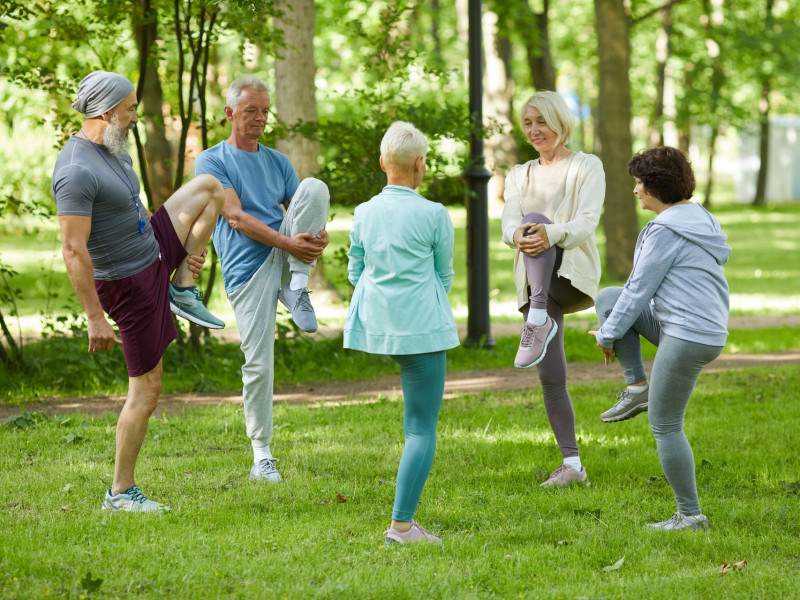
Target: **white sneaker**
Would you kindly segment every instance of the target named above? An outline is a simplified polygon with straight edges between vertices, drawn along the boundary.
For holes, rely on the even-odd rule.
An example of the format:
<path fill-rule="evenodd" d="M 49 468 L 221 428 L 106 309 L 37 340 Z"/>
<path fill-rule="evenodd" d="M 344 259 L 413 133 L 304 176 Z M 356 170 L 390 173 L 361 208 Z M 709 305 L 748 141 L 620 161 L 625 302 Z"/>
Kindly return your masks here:
<path fill-rule="evenodd" d="M 645 529 L 660 531 L 673 531 L 686 529 L 695 530 L 708 530 L 709 526 L 707 518 L 702 514 L 694 516 L 684 515 L 677 511 L 668 519 L 664 521 L 645 525 Z"/>
<path fill-rule="evenodd" d="M 149 499 L 140 491 L 135 484 L 123 492 L 117 495 L 112 496 L 110 488 L 107 492 L 103 501 L 102 510 L 118 510 L 130 512 L 153 512 L 158 513 L 169 512 L 170 508 L 162 504 Z"/>
<path fill-rule="evenodd" d="M 260 481 L 266 481 L 276 483 L 281 482 L 282 478 L 275 465 L 275 464 L 280 459 L 270 458 L 265 458 L 261 460 L 251 468 L 249 476 L 251 480 Z"/>

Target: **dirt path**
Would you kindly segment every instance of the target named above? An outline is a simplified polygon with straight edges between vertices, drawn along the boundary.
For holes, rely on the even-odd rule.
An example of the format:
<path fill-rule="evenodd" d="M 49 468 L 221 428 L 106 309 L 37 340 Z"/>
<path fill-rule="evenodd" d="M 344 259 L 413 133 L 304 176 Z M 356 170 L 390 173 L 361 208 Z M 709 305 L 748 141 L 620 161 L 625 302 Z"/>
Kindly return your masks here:
<path fill-rule="evenodd" d="M 334 382 L 324 382 L 304 385 L 275 387 L 275 402 L 304 403 L 319 405 L 342 404 L 373 401 L 380 396 L 396 396 L 400 394 L 399 374 L 368 381 Z M 521 370 L 511 367 L 500 369 L 463 371 L 448 374 L 444 397 L 490 390 L 497 392 L 524 390 L 539 385 L 536 369 Z M 107 412 L 119 413 L 124 401 L 124 396 L 105 396 L 101 397 L 88 397 L 28 403 L 23 406 L 31 412 L 42 412 L 49 415 L 76 412 L 99 414 Z M 759 366 L 800 365 L 800 351 L 789 353 L 726 355 L 714 361 L 704 372 L 713 372 Z M 168 394 L 161 399 L 156 414 L 179 412 L 188 407 L 225 404 L 241 404 L 241 394 Z M 620 371 L 617 365 L 606 367 L 600 362 L 583 362 L 569 364 L 569 379 L 571 383 L 582 383 L 601 380 L 621 380 Z M 20 412 L 17 406 L 1 405 L 0 410 L 0 419 Z M 653 361 L 645 361 L 649 372 Z"/>

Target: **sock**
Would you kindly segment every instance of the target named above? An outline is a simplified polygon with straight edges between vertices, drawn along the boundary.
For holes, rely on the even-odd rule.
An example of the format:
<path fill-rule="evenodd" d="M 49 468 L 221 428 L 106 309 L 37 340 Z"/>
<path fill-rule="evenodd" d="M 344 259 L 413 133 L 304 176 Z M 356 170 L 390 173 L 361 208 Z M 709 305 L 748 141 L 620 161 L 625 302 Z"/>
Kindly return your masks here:
<path fill-rule="evenodd" d="M 563 458 L 563 463 L 568 465 L 575 469 L 575 470 L 580 472 L 582 470 L 582 466 L 581 461 L 579 456 L 575 456 L 573 457 Z"/>
<path fill-rule="evenodd" d="M 172 284 L 173 289 L 176 291 L 181 292 L 189 290 L 191 290 L 195 287 L 194 285 L 186 287 L 180 286 L 178 286 L 174 284 Z"/>
<path fill-rule="evenodd" d="M 309 275 L 301 273 L 291 273 L 291 279 L 289 285 L 289 289 L 295 291 L 301 289 L 306 288 L 308 284 Z"/>
<path fill-rule="evenodd" d="M 628 384 L 627 389 L 634 393 L 640 393 L 648 389 L 649 385 L 649 384 L 645 383 L 647 384 L 640 386 L 635 386 L 629 385 Z"/>
<path fill-rule="evenodd" d="M 268 445 L 263 447 L 253 447 L 254 457 L 254 464 L 258 464 L 262 460 L 267 458 L 271 459 L 274 458 L 271 453 Z"/>
<path fill-rule="evenodd" d="M 546 322 L 547 316 L 547 309 L 530 309 L 528 314 L 527 321 L 537 327 L 542 325 Z"/>

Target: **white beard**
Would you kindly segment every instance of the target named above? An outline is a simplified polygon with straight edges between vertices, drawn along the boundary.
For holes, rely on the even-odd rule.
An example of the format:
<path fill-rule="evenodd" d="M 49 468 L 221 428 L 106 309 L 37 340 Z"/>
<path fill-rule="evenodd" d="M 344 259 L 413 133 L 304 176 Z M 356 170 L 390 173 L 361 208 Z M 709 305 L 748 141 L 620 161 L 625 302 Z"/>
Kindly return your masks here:
<path fill-rule="evenodd" d="M 112 115 L 111 123 L 102 131 L 102 143 L 111 154 L 116 155 L 123 155 L 128 153 L 128 131 L 119 126 L 119 121 L 116 115 Z"/>

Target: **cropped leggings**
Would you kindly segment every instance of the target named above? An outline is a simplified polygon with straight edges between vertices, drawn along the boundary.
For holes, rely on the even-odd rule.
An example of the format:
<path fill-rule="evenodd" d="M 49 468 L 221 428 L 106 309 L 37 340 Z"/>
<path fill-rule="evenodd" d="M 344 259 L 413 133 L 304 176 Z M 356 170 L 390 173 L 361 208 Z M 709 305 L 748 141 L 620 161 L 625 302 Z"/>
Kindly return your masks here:
<path fill-rule="evenodd" d="M 411 522 L 432 466 L 436 445 L 436 429 L 444 391 L 446 368 L 446 351 L 410 355 L 393 355 L 392 358 L 401 366 L 401 379 L 404 401 L 404 426 L 405 444 L 398 469 L 393 513 L 392 519 L 399 521 Z"/>
<path fill-rule="evenodd" d="M 646 379 L 641 353 L 640 334 L 658 347 L 651 374 L 648 407 L 649 422 L 656 441 L 659 459 L 666 478 L 674 493 L 679 512 L 688 515 L 701 514 L 696 484 L 694 459 L 692 450 L 683 429 L 684 418 L 688 403 L 702 369 L 721 354 L 723 347 L 706 345 L 679 339 L 663 333 L 651 310 L 648 306 L 627 333 L 615 342 L 614 347 L 627 383 L 635 383 Z M 613 287 L 604 289 L 597 295 L 596 310 L 600 326 L 607 320 L 623 288 Z"/>
<path fill-rule="evenodd" d="M 548 250 L 534 257 L 522 254 L 530 288 L 530 308 L 546 308 L 549 316 L 557 323 L 558 329 L 557 334 L 549 344 L 544 358 L 537 366 L 543 393 L 545 409 L 557 443 L 563 457 L 567 458 L 579 455 L 576 438 L 574 410 L 567 387 L 567 365 L 564 343 L 564 318 L 563 307 L 574 305 L 585 299 L 586 295 L 572 286 L 570 281 L 557 275 L 563 255 L 563 249 L 557 246 L 551 246 Z M 538 213 L 528 213 L 523 219 L 522 223 L 552 223 L 547 217 Z M 523 310 L 526 319 L 528 309 Z"/>

